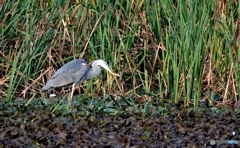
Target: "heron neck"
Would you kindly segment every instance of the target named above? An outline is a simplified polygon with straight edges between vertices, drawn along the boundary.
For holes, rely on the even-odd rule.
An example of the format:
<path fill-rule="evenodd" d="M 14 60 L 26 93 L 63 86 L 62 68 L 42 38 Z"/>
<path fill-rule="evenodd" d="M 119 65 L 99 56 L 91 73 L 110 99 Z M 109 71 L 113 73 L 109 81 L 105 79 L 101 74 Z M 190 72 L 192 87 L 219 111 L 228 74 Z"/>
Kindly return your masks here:
<path fill-rule="evenodd" d="M 92 68 L 90 68 L 87 74 L 87 79 L 91 79 L 98 76 L 98 74 L 99 76 L 101 72 L 101 68 L 98 66 L 96 66 L 92 65 Z"/>

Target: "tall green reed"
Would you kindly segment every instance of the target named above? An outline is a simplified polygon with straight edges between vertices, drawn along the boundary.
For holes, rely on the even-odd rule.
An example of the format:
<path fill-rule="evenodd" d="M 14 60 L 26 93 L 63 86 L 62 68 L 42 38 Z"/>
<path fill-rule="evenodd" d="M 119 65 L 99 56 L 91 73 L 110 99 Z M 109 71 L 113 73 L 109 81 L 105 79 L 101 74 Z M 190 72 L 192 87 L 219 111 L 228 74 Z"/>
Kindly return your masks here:
<path fill-rule="evenodd" d="M 198 106 L 199 100 L 203 95 L 203 87 L 202 87 L 204 67 L 206 56 L 209 52 L 209 49 L 214 46 L 209 46 L 209 42 L 214 43 L 214 40 L 221 41 L 220 37 L 216 38 L 211 38 L 212 33 L 215 32 L 214 27 L 215 24 L 212 24 L 212 13 L 214 8 L 218 3 L 214 1 L 210 1 L 206 3 L 201 1 L 185 1 L 181 0 L 174 3 L 171 1 L 163 1 L 156 2 L 151 2 L 154 8 L 148 10 L 149 17 L 150 23 L 153 30 L 155 30 L 155 35 L 161 37 L 159 40 L 166 48 L 167 52 L 162 51 L 161 56 L 162 54 L 163 70 L 161 76 L 166 73 L 165 77 L 161 77 L 162 79 L 159 78 L 159 82 L 165 80 L 167 83 L 167 89 L 168 93 L 173 93 L 174 97 L 174 102 L 177 103 L 182 98 L 184 98 L 184 106 L 189 106 L 192 101 L 194 106 Z M 222 50 L 224 53 L 218 55 L 217 57 L 220 58 L 228 52 L 233 53 L 227 48 Z M 226 62 L 226 66 L 230 67 L 230 62 Z M 160 29 L 159 26 L 163 26 L 164 29 Z M 214 53 L 220 50 L 213 50 Z M 234 20 L 232 16 L 230 20 Z M 161 82 L 158 84 L 162 84 Z M 229 28 L 225 29 L 228 30 Z"/>

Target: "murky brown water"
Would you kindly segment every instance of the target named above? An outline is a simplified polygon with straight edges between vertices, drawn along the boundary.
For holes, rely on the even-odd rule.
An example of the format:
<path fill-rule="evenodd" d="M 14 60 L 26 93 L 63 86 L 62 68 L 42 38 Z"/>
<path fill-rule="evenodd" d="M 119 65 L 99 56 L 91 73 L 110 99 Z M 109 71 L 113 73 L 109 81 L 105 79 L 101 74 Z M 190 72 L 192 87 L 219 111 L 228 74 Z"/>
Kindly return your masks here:
<path fill-rule="evenodd" d="M 229 109 L 220 112 L 218 109 L 214 110 L 209 108 L 195 110 L 191 109 L 180 109 L 174 106 L 161 109 L 154 105 L 148 108 L 144 111 L 144 105 L 135 107 L 126 107 L 121 109 L 114 115 L 102 111 L 98 112 L 88 109 L 82 105 L 81 110 L 74 114 L 70 113 L 65 113 L 58 111 L 51 113 L 52 107 L 39 104 L 25 106 L 25 102 L 19 101 L 11 104 L 7 104 L 1 101 L 0 106 L 0 147 L 87 147 L 164 147 L 171 146 L 175 147 L 188 146 L 210 146 L 214 145 L 218 147 L 237 146 L 232 144 L 219 144 L 227 142 L 223 140 L 232 140 L 232 142 L 238 142 L 240 146 L 240 111 Z"/>

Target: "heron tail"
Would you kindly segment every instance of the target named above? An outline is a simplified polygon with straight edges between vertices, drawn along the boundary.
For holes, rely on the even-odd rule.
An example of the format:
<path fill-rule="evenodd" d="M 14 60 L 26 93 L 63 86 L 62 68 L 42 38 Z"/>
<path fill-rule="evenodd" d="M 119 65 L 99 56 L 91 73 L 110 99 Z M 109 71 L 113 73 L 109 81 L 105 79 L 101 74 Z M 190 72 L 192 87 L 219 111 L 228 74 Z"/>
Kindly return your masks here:
<path fill-rule="evenodd" d="M 42 88 L 42 92 L 46 92 L 51 90 L 52 89 L 52 85 L 51 87 L 50 83 L 48 83 L 43 87 Z"/>

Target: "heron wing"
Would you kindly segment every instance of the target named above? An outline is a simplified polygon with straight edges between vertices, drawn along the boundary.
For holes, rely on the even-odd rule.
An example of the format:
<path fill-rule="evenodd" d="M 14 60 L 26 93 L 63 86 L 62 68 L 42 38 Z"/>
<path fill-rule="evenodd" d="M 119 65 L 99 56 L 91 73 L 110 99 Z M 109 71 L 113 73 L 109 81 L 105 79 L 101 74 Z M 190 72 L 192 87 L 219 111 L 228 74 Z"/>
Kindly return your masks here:
<path fill-rule="evenodd" d="M 72 85 L 72 84 L 77 82 L 84 78 L 86 73 L 89 68 L 87 62 L 85 60 L 81 59 L 77 59 L 72 61 L 71 61 L 62 67 L 54 74 L 49 82 L 50 84 L 51 82 L 51 87 L 60 87 L 65 86 Z M 82 80 L 83 81 L 85 80 Z"/>

